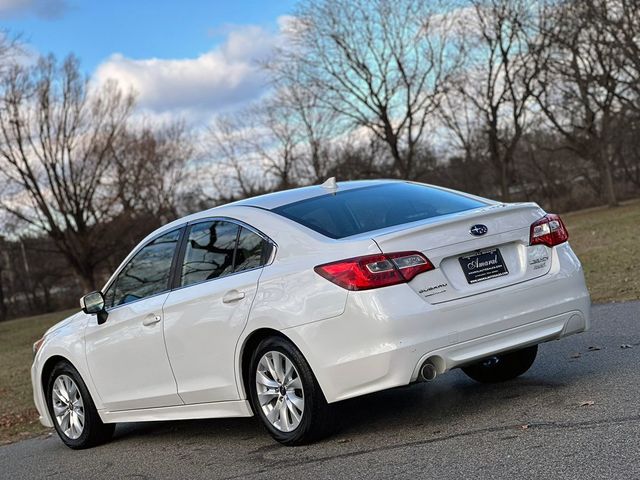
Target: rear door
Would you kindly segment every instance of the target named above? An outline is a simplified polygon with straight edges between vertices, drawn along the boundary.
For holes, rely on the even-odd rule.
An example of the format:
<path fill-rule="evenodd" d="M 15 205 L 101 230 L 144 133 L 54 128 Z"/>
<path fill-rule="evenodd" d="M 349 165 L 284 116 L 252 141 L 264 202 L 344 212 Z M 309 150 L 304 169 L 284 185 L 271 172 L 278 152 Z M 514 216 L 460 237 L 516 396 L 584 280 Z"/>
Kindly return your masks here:
<path fill-rule="evenodd" d="M 534 204 L 494 205 L 446 217 L 435 218 L 419 224 L 406 225 L 373 237 L 383 252 L 393 252 L 409 250 L 418 250 L 425 254 L 437 268 L 416 277 L 409 285 L 429 303 L 440 303 L 504 287 L 535 278 L 548 273 L 551 267 L 551 249 L 543 245 L 529 246 L 530 225 L 544 215 L 544 211 Z"/>
<path fill-rule="evenodd" d="M 235 350 L 237 341 L 246 324 L 250 308 L 255 296 L 262 268 L 269 256 L 271 245 L 264 236 L 248 227 L 226 219 L 212 219 L 190 225 L 176 281 L 178 286 L 170 293 L 164 306 L 164 326 L 166 346 L 178 387 L 178 393 L 186 404 L 233 400 L 238 399 L 239 395 L 235 380 Z"/>

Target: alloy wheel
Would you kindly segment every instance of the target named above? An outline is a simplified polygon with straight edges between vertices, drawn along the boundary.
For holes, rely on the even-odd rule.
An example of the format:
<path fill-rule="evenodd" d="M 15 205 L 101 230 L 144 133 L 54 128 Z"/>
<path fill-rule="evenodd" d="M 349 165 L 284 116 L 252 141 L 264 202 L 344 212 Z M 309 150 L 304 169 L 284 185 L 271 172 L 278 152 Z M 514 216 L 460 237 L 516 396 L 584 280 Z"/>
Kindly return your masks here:
<path fill-rule="evenodd" d="M 299 426 L 304 413 L 304 391 L 301 378 L 296 367 L 288 357 L 279 351 L 268 351 L 261 357 L 256 369 L 256 389 L 260 406 L 266 418 L 275 429 L 284 432 L 291 432 Z"/>
<path fill-rule="evenodd" d="M 53 412 L 57 423 L 64 434 L 69 438 L 73 440 L 78 439 L 84 431 L 85 415 L 84 403 L 78 387 L 74 380 L 69 375 L 59 375 L 55 381 L 51 393 L 52 398 Z"/>

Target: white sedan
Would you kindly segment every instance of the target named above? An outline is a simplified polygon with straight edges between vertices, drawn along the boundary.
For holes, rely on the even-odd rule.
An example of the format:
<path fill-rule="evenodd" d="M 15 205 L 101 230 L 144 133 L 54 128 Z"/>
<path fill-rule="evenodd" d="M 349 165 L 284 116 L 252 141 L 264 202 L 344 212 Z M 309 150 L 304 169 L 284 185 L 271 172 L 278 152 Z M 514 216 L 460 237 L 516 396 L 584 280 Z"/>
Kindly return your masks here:
<path fill-rule="evenodd" d="M 207 418 L 257 415 L 275 440 L 292 446 L 311 441 L 329 432 L 331 403 L 419 381 L 430 381 L 456 367 L 478 382 L 508 381 L 526 372 L 535 360 L 538 344 L 584 331 L 589 327 L 590 301 L 580 262 L 568 244 L 568 233 L 561 219 L 532 203 L 505 204 L 442 188 L 403 181 L 328 182 L 324 184 L 270 194 L 203 211 L 175 221 L 151 233 L 126 258 L 101 291 L 86 295 L 81 301 L 82 311 L 51 328 L 34 346 L 35 359 L 31 371 L 35 403 L 45 426 L 55 427 L 62 441 L 72 449 L 92 446 L 109 439 L 117 422 Z"/>

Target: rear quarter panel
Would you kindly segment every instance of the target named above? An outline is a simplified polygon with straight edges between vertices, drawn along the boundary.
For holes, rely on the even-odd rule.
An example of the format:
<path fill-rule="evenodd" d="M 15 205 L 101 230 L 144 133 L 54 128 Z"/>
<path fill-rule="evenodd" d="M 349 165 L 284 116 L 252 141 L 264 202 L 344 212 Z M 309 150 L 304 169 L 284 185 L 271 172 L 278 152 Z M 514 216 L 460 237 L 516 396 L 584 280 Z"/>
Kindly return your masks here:
<path fill-rule="evenodd" d="M 267 328 L 282 332 L 286 336 L 287 329 L 298 326 L 340 316 L 344 312 L 348 295 L 348 291 L 324 279 L 313 270 L 315 266 L 342 259 L 381 252 L 373 239 L 364 239 L 342 241 L 330 239 L 271 212 L 249 207 L 236 207 L 231 212 L 231 208 L 225 213 L 255 227 L 271 238 L 278 245 L 273 261 L 264 267 L 246 326 L 238 341 L 236 349 L 236 365 L 241 365 L 244 345 L 251 334 L 259 329 Z M 243 384 L 239 368 L 236 375 L 239 388 L 242 396 Z M 297 345 L 307 359 L 309 354 L 305 345 Z"/>

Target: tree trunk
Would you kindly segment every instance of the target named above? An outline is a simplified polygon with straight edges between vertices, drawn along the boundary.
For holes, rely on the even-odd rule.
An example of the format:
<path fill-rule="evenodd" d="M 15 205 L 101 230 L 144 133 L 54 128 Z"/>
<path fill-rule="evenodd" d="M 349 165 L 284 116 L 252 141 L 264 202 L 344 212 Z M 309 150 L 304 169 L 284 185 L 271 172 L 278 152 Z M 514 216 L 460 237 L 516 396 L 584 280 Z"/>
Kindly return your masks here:
<path fill-rule="evenodd" d="M 500 163 L 500 177 L 501 199 L 502 202 L 509 202 L 510 200 L 509 186 L 508 169 L 508 164 L 505 158 Z"/>
<path fill-rule="evenodd" d="M 63 254 L 76 274 L 76 278 L 82 286 L 86 293 L 92 292 L 96 290 L 95 267 L 89 264 L 81 258 L 79 258 L 71 252 L 64 250 L 60 250 Z"/>
<path fill-rule="evenodd" d="M 5 297 L 4 290 L 3 277 L 2 273 L 3 271 L 0 267 L 0 321 L 6 320 L 7 316 L 8 310 L 7 306 L 5 302 Z"/>
<path fill-rule="evenodd" d="M 406 178 L 408 173 L 399 149 L 399 145 L 398 144 L 399 140 L 397 135 L 394 131 L 390 121 L 386 116 L 383 118 L 384 128 L 384 140 L 389 146 L 393 162 L 393 170 L 398 178 Z"/>
<path fill-rule="evenodd" d="M 605 198 L 604 199 L 610 207 L 618 206 L 618 204 L 612 172 L 611 163 L 609 160 L 608 145 L 604 145 L 600 150 L 600 159 L 601 182 L 603 186 L 602 190 Z"/>
<path fill-rule="evenodd" d="M 97 290 L 94 268 L 86 265 L 81 268 L 76 270 L 80 276 L 83 287 L 86 291 L 86 293 L 92 292 Z"/>
<path fill-rule="evenodd" d="M 618 206 L 618 202 L 616 194 L 615 189 L 612 170 L 609 162 L 605 162 L 602 169 L 604 188 L 604 192 L 608 206 L 613 207 Z"/>

